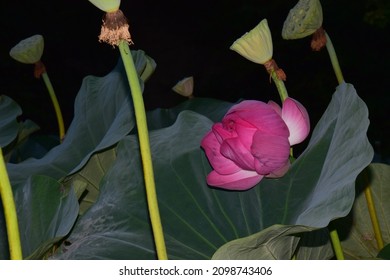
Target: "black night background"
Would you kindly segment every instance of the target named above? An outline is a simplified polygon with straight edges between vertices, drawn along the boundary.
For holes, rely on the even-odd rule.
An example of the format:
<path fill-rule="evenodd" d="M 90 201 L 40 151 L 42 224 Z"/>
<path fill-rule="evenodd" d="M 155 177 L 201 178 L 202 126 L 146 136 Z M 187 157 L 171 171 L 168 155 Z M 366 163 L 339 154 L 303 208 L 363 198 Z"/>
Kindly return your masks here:
<path fill-rule="evenodd" d="M 337 84 L 326 50 L 314 53 L 310 48 L 310 38 L 286 41 L 281 38 L 281 30 L 287 14 L 297 1 L 275 0 L 255 0 L 233 1 L 229 0 L 193 1 L 189 2 L 173 0 L 161 1 L 140 1 L 122 0 L 121 9 L 128 18 L 135 49 L 142 49 L 157 62 L 157 69 L 145 86 L 144 97 L 146 108 L 150 110 L 159 107 L 169 108 L 185 100 L 171 90 L 178 80 L 194 75 L 195 84 L 194 95 L 200 97 L 211 97 L 234 102 L 240 99 L 279 100 L 275 86 L 270 84 L 267 74 L 261 65 L 253 64 L 228 48 L 233 42 L 259 23 L 263 18 L 267 18 L 273 36 L 274 58 L 287 75 L 286 86 L 290 95 L 307 107 L 313 127 L 324 111 Z M 43 81 L 33 78 L 33 66 L 18 63 L 9 56 L 9 50 L 21 40 L 36 34 L 44 35 L 45 47 L 42 59 L 46 66 L 64 114 L 65 126 L 69 126 L 73 116 L 73 102 L 84 77 L 88 75 L 103 76 L 111 71 L 120 57 L 118 50 L 97 41 L 103 13 L 86 0 L 37 1 L 23 0 L 2 0 L 0 6 L 0 24 L 2 28 L 0 39 L 0 94 L 8 95 L 20 105 L 23 111 L 22 118 L 32 120 L 41 127 L 40 133 L 56 134 L 57 129 L 54 111 Z M 322 0 L 324 18 L 323 26 L 332 38 L 346 82 L 352 83 L 369 108 L 370 118 L 369 138 L 377 153 L 384 160 L 390 156 L 389 137 L 389 112 L 387 106 L 390 102 L 388 85 L 389 73 L 387 64 L 389 60 L 389 0 Z"/>

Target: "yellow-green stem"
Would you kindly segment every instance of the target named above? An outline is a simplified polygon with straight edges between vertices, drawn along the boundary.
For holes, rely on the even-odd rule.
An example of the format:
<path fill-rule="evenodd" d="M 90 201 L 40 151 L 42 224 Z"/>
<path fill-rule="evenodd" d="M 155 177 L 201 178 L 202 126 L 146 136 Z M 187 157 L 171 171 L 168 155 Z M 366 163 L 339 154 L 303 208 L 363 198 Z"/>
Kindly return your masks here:
<path fill-rule="evenodd" d="M 368 208 L 373 228 L 374 233 L 379 251 L 383 249 L 384 245 L 384 243 L 380 227 L 376 213 L 375 205 L 372 196 L 371 190 L 371 186 L 368 179 L 367 172 L 368 171 L 363 171 L 364 173 L 364 177 L 367 184 L 367 185 L 364 190 L 365 195 Z"/>
<path fill-rule="evenodd" d="M 326 41 L 326 46 L 331 62 L 335 74 L 339 84 L 340 84 L 345 81 L 344 80 L 343 76 L 338 60 L 336 53 L 331 40 L 327 33 L 325 31 Z"/>
<path fill-rule="evenodd" d="M 13 194 L 5 164 L 1 147 L 0 148 L 0 194 L 4 210 L 5 219 L 8 238 L 9 244 L 10 258 L 13 260 L 22 260 L 22 252 L 20 240 L 20 236 L 18 223 L 16 209 Z"/>
<path fill-rule="evenodd" d="M 279 79 L 276 72 L 275 71 L 271 71 L 271 77 L 274 82 L 279 94 L 280 98 L 282 102 L 283 103 L 288 96 L 288 93 L 284 83 L 283 80 Z M 290 156 L 293 157 L 293 148 L 290 148 Z"/>
<path fill-rule="evenodd" d="M 287 90 L 283 81 L 284 80 L 279 79 L 275 71 L 272 71 L 271 74 L 272 79 L 274 82 L 277 89 L 282 102 L 284 102 L 284 101 L 288 96 Z"/>
<path fill-rule="evenodd" d="M 59 133 L 60 141 L 62 142 L 63 138 L 64 140 L 65 132 L 64 123 L 60 107 L 51 82 L 47 73 L 48 72 L 45 72 L 41 75 L 43 79 L 48 91 L 54 107 L 56 115 L 59 128 Z"/>
<path fill-rule="evenodd" d="M 142 94 L 137 73 L 130 50 L 126 41 L 122 40 L 119 44 L 119 48 L 129 82 L 133 101 L 136 119 L 143 168 L 148 207 L 154 238 L 158 259 L 163 260 L 168 259 L 167 255 L 162 226 L 159 212 L 157 196 L 156 192 L 150 147 L 146 116 Z"/>
<path fill-rule="evenodd" d="M 335 254 L 337 260 L 343 260 L 345 259 L 344 256 L 342 249 L 341 243 L 339 239 L 338 234 L 336 229 L 332 229 L 330 232 L 330 236 L 332 244 Z"/>

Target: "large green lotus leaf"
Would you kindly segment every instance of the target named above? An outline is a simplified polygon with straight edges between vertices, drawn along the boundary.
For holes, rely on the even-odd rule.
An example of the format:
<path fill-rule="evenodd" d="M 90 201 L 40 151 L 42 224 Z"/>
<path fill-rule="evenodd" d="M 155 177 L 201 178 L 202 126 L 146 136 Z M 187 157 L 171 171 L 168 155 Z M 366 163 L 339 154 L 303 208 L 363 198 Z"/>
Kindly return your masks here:
<path fill-rule="evenodd" d="M 22 140 L 15 146 L 12 149 L 8 155 L 9 161 L 7 162 L 15 164 L 22 162 L 30 158 L 41 158 L 48 153 L 51 149 L 59 144 L 59 140 L 58 135 L 49 135 L 38 134 L 34 135 L 30 135 L 29 137 L 26 137 Z M 29 128 L 34 130 L 34 127 Z M 27 126 L 24 130 L 28 129 Z M 21 133 L 20 136 L 24 136 Z M 20 139 L 19 135 L 17 139 Z M 23 123 L 26 124 L 26 122 Z"/>
<path fill-rule="evenodd" d="M 390 198 L 390 166 L 385 164 L 377 163 L 372 163 L 362 172 L 357 181 L 357 192 L 355 201 L 351 213 L 346 217 L 337 221 L 340 237 L 342 241 L 342 245 L 346 258 L 351 259 L 369 259 L 376 258 L 379 252 L 374 233 L 367 205 L 366 197 L 364 192 L 365 188 L 369 187 L 372 195 L 383 239 L 385 245 L 390 243 L 390 206 L 389 202 Z"/>
<path fill-rule="evenodd" d="M 116 158 L 116 148 L 115 146 L 108 149 L 92 155 L 84 167 L 77 172 L 70 175 L 66 177 L 61 180 L 62 185 L 68 188 L 70 187 L 74 189 L 77 195 L 80 199 L 80 209 L 79 213 L 82 215 L 93 203 L 95 203 L 99 195 L 100 182 L 107 172 Z"/>
<path fill-rule="evenodd" d="M 0 96 L 0 147 L 4 147 L 11 143 L 17 136 L 19 129 L 19 125 L 17 121 L 17 116 L 21 115 L 22 111 L 18 104 L 8 97 L 9 96 L 1 95 Z"/>
<path fill-rule="evenodd" d="M 63 253 L 56 254 L 55 258 L 76 259 L 155 259 L 155 252 L 147 210 L 142 169 L 140 160 L 138 140 L 136 135 L 129 135 L 118 144 L 117 151 L 117 159 L 102 181 L 100 188 L 100 196 L 96 202 L 77 222 L 74 229 L 68 239 L 71 245 L 62 247 Z M 155 173 L 159 196 L 162 201 L 162 210 L 169 213 L 165 200 L 171 198 L 171 194 L 180 184 L 180 178 L 171 167 L 177 152 L 197 156 L 193 163 L 198 163 L 194 167 L 202 170 L 202 176 L 206 175 L 203 164 L 199 165 L 199 159 L 203 160 L 206 168 L 210 168 L 199 146 L 200 137 L 211 127 L 212 123 L 209 119 L 190 111 L 184 111 L 179 116 L 174 125 L 170 127 L 149 132 L 154 165 L 157 169 Z M 166 232 L 167 243 L 173 243 L 177 241 L 175 236 L 170 237 L 172 230 L 167 225 Z M 204 177 L 199 177 L 198 180 L 208 193 L 209 190 L 204 182 Z M 165 191 L 166 185 L 165 176 L 170 176 L 170 185 Z M 187 193 L 185 187 L 177 190 L 179 194 Z M 217 248 L 213 247 L 209 252 L 209 256 Z M 184 243 L 181 245 L 190 248 L 191 246 Z M 207 258 L 207 255 L 201 255 L 201 258 Z M 192 212 L 192 206 L 187 208 Z M 177 201 L 182 208 L 181 201 Z M 199 258 L 197 252 L 193 253 Z M 198 172 L 193 172 L 196 177 Z M 187 179 L 193 180 L 194 176 Z M 176 203 L 171 205 L 176 208 Z"/>
<path fill-rule="evenodd" d="M 53 244 L 57 242 L 69 233 L 75 222 L 78 215 L 78 203 L 76 195 L 72 188 L 67 190 L 55 180 L 45 176 L 37 175 L 31 177 L 23 189 L 18 189 L 14 194 L 17 205 L 17 211 L 23 254 L 24 258 L 30 258 L 34 259 L 41 258 Z"/>
<path fill-rule="evenodd" d="M 390 260 L 390 244 L 387 244 L 387 245 L 383 247 L 381 251 L 379 252 L 377 257 L 381 259 L 388 260 Z"/>
<path fill-rule="evenodd" d="M 66 186 L 72 186 L 76 191 L 79 197 L 83 196 L 80 205 L 80 214 L 82 214 L 96 201 L 99 194 L 99 185 L 101 180 L 116 157 L 116 147 L 112 147 L 99 153 L 94 154 L 83 168 L 77 172 L 65 177 L 61 182 Z M 148 121 L 150 130 L 166 127 L 172 125 L 175 121 L 179 113 L 185 110 L 191 110 L 202 114 L 215 121 L 221 119 L 226 112 L 232 105 L 232 103 L 222 102 L 215 99 L 203 98 L 197 98 L 186 101 L 171 109 L 157 109 L 147 112 Z"/>
<path fill-rule="evenodd" d="M 213 256 L 212 259 L 217 260 L 233 260 L 241 259 L 239 260 L 264 259 L 268 260 L 273 259 L 283 259 L 288 260 L 292 258 L 295 253 L 300 240 L 299 234 L 316 230 L 313 228 L 302 226 L 282 225 L 276 224 L 250 236 L 234 240 L 227 243 L 220 247 Z"/>
<path fill-rule="evenodd" d="M 331 259 L 334 255 L 333 248 L 329 240 L 329 232 L 327 228 L 316 229 L 316 228 L 297 225 L 280 225 L 276 224 L 259 232 L 246 237 L 233 240 L 225 244 L 218 249 L 211 259 L 220 260 L 264 259 L 283 259 L 287 260 L 293 258 L 299 260 L 326 260 Z"/>
<path fill-rule="evenodd" d="M 3 154 L 6 161 L 8 161 L 11 156 L 14 149 L 15 149 L 25 141 L 29 135 L 38 130 L 39 128 L 33 121 L 28 120 L 21 122 L 17 120 L 17 117 L 21 115 L 22 111 L 19 105 L 13 100 L 9 97 L 5 95 L 0 95 L 0 146 L 3 150 Z"/>
<path fill-rule="evenodd" d="M 296 260 L 326 260 L 334 258 L 334 252 L 333 247 L 330 241 L 329 235 L 329 231 L 327 227 L 322 228 L 315 230 L 309 231 L 305 231 L 296 235 L 298 237 L 300 237 L 300 241 L 296 250 L 295 255 Z"/>
<path fill-rule="evenodd" d="M 325 227 L 332 220 L 345 215 L 350 210 L 354 196 L 354 182 L 358 173 L 369 163 L 372 157 L 372 150 L 365 136 L 368 124 L 366 105 L 358 97 L 352 86 L 345 84 L 338 88 L 327 110 L 315 129 L 307 150 L 295 161 L 287 175 L 282 178 L 263 180 L 259 185 L 246 192 L 232 192 L 208 187 L 205 182 L 205 177 L 211 171 L 210 166 L 199 144 L 202 138 L 214 123 L 200 115 L 190 111 L 183 111 L 173 126 L 150 132 L 153 160 L 159 203 L 169 255 L 171 259 L 193 259 L 210 258 L 218 248 L 229 241 L 254 234 L 274 224 L 301 225 L 313 228 Z M 58 258 L 142 259 L 155 257 L 143 186 L 143 180 L 136 136 L 132 135 L 125 138 L 117 148 L 118 158 L 104 179 L 101 188 L 101 193 L 98 200 L 78 222 L 69 239 L 72 244 L 66 247 L 64 253 L 56 256 Z M 319 238 L 321 243 L 317 244 L 316 255 L 322 248 L 323 240 Z M 304 252 L 307 257 L 315 254 Z"/>
<path fill-rule="evenodd" d="M 55 147 L 47 153 L 44 157 L 39 159 L 31 158 L 18 164 L 9 164 L 8 169 L 11 182 L 13 186 L 24 184 L 31 175 L 38 174 L 46 175 L 56 179 L 63 177 L 80 169 L 88 160 L 93 153 L 107 148 L 115 144 L 131 131 L 134 126 L 133 107 L 130 95 L 130 91 L 128 83 L 121 60 L 120 60 L 116 68 L 107 75 L 103 77 L 88 76 L 84 79 L 80 90 L 76 98 L 75 103 L 74 118 L 66 134 L 66 136 L 62 144 Z M 146 59 L 141 55 L 136 55 L 137 59 L 143 59 L 146 64 Z M 139 61 L 134 61 L 138 67 L 144 68 Z"/>
<path fill-rule="evenodd" d="M 235 104 L 211 98 L 191 98 L 171 109 L 160 108 L 147 112 L 147 116 L 148 126 L 149 130 L 153 130 L 158 129 L 165 127 L 171 126 L 175 122 L 177 117 L 179 113 L 185 110 L 189 110 L 194 111 L 205 116 L 214 122 L 219 122 L 230 108 Z"/>

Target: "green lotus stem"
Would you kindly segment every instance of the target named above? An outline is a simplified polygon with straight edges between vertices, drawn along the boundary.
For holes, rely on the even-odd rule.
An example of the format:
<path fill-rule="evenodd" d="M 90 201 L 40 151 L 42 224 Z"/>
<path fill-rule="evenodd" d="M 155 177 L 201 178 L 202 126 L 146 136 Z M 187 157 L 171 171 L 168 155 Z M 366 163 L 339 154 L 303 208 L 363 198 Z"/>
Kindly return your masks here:
<path fill-rule="evenodd" d="M 60 107 L 51 82 L 47 73 L 48 72 L 44 72 L 40 75 L 43 79 L 48 91 L 54 107 L 56 115 L 59 128 L 59 134 L 60 142 L 62 142 L 65 136 L 65 132 L 64 123 Z"/>
<path fill-rule="evenodd" d="M 10 258 L 13 260 L 19 260 L 23 259 L 20 238 L 16 209 L 13 194 L 5 164 L 1 147 L 0 148 L 0 195 L 2 200 L 4 211 L 6 225 L 9 244 Z"/>
<path fill-rule="evenodd" d="M 148 206 L 152 227 L 158 259 L 168 259 L 167 255 L 163 232 L 159 211 L 156 191 L 154 177 L 148 132 L 145 109 L 139 79 L 136 71 L 131 53 L 127 41 L 121 40 L 119 44 L 119 48 L 129 82 L 133 101 L 139 138 L 141 155 L 144 173 L 145 184 Z"/>
<path fill-rule="evenodd" d="M 378 249 L 382 249 L 384 245 L 380 227 L 377 216 L 374 202 L 372 198 L 371 186 L 369 184 L 367 179 L 367 187 L 363 190 L 366 198 L 368 209 L 372 224 L 374 232 L 378 247 Z M 342 73 L 338 60 L 336 53 L 329 35 L 325 31 L 326 41 L 326 47 L 337 79 L 339 84 L 343 83 L 344 79 Z"/>
<path fill-rule="evenodd" d="M 330 236 L 332 244 L 337 260 L 343 260 L 345 259 L 344 256 L 342 249 L 341 243 L 336 229 L 332 229 L 330 232 Z"/>
<path fill-rule="evenodd" d="M 325 30 L 326 42 L 326 46 L 331 62 L 332 66 L 339 84 L 343 83 L 344 81 L 343 75 L 341 70 L 337 56 L 331 40 Z"/>
<path fill-rule="evenodd" d="M 280 79 L 277 74 L 276 71 L 272 70 L 271 71 L 271 77 L 274 82 L 279 94 L 280 98 L 282 102 L 282 104 L 287 97 L 288 97 L 288 93 L 284 83 L 283 80 Z M 293 157 L 293 148 L 290 148 L 290 155 L 292 159 Z"/>
<path fill-rule="evenodd" d="M 288 93 L 284 83 L 283 80 L 279 79 L 275 71 L 271 71 L 271 75 L 272 79 L 274 82 L 277 89 L 282 102 L 288 97 Z"/>
<path fill-rule="evenodd" d="M 364 191 L 369 212 L 373 228 L 374 233 L 379 251 L 383 249 L 384 245 L 384 242 L 382 236 L 381 230 L 376 213 L 375 205 L 372 197 L 371 186 L 368 179 L 367 172 L 363 170 L 365 180 L 367 183 L 367 185 Z"/>

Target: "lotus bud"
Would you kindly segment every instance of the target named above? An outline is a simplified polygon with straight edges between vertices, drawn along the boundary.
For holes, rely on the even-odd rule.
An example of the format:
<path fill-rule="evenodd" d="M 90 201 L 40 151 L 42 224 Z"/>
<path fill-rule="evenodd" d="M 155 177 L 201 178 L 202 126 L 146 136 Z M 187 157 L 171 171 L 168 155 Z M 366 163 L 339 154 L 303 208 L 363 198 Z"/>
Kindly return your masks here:
<path fill-rule="evenodd" d="M 191 77 L 187 77 L 178 82 L 172 89 L 172 90 L 181 95 L 185 97 L 192 98 L 193 98 L 193 93 L 194 81 L 193 76 L 189 76 Z"/>
<path fill-rule="evenodd" d="M 44 47 L 44 39 L 42 35 L 34 35 L 21 41 L 11 49 L 9 53 L 11 57 L 19 62 L 27 64 L 34 64 L 40 61 L 43 53 Z"/>
<path fill-rule="evenodd" d="M 256 63 L 260 64 L 264 64 L 272 58 L 273 54 L 273 47 L 271 33 L 266 19 L 263 19 L 258 25 L 249 32 L 246 33 L 240 38 L 235 41 L 230 48 L 249 60 Z"/>
<path fill-rule="evenodd" d="M 118 10 L 120 6 L 121 1 L 119 0 L 89 0 L 91 3 L 101 10 L 107 13 L 114 12 Z"/>
<path fill-rule="evenodd" d="M 316 32 L 322 25 L 323 20 L 323 16 L 321 4 L 319 0 L 300 0 L 290 11 L 287 18 L 284 23 L 282 31 L 282 37 L 285 39 L 296 39 L 303 38 L 312 34 Z"/>

